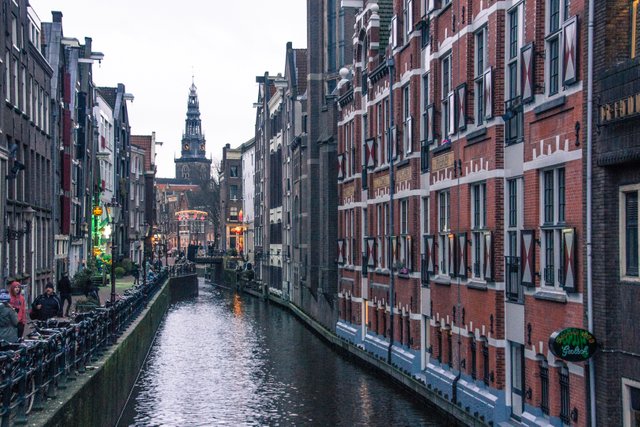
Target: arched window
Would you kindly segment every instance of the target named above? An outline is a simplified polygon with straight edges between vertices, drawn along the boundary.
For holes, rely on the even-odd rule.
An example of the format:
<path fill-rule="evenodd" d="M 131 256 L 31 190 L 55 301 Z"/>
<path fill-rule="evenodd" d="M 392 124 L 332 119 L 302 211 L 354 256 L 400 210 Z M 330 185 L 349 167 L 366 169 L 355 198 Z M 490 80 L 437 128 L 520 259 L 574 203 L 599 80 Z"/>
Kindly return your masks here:
<path fill-rule="evenodd" d="M 182 178 L 185 179 L 189 179 L 189 169 L 187 165 L 183 165 L 182 170 Z"/>

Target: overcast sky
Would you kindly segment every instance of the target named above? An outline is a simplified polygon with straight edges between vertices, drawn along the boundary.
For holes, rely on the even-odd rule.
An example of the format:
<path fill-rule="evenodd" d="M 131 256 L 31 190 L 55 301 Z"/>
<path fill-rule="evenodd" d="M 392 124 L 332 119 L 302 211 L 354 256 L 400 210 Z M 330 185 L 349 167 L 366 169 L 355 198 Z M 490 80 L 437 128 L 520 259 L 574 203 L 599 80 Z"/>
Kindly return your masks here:
<path fill-rule="evenodd" d="M 207 156 L 220 161 L 223 146 L 228 143 L 235 147 L 253 137 L 255 113 L 252 105 L 258 97 L 255 76 L 268 71 L 272 74 L 284 71 L 286 41 L 292 41 L 295 48 L 306 48 L 306 0 L 184 0 L 180 2 L 149 0 L 29 0 L 42 22 L 50 22 L 52 9 L 63 12 L 64 36 L 77 38 L 82 42 L 86 36 L 93 39 L 93 50 L 103 52 L 105 57 L 101 65 L 94 65 L 94 80 L 98 86 L 115 86 L 121 82 L 136 98 L 129 106 L 129 115 L 133 134 L 149 134 L 155 130 L 157 139 L 165 144 L 157 150 L 158 176 L 174 177 L 174 154 L 179 156 L 181 136 L 184 130 L 189 89 L 193 72 L 199 96 L 202 124 L 207 142 Z"/>

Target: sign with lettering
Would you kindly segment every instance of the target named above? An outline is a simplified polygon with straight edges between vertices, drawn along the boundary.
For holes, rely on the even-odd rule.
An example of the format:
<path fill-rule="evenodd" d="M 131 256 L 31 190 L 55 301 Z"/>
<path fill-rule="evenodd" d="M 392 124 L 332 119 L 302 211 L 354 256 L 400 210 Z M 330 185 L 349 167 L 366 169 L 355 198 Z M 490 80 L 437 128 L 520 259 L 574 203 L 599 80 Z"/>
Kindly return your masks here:
<path fill-rule="evenodd" d="M 634 117 L 640 115 L 640 93 L 638 93 L 624 98 L 603 104 L 599 106 L 599 125 L 605 125 L 617 121 Z"/>
<path fill-rule="evenodd" d="M 454 161 L 454 153 L 450 151 L 444 154 L 432 158 L 432 173 L 446 168 L 453 167 Z"/>
<path fill-rule="evenodd" d="M 552 353 L 557 357 L 566 361 L 573 362 L 580 362 L 585 361 L 592 357 L 597 348 L 597 342 L 593 334 L 586 330 L 578 328 L 567 328 L 554 332 L 549 339 L 549 347 Z"/>

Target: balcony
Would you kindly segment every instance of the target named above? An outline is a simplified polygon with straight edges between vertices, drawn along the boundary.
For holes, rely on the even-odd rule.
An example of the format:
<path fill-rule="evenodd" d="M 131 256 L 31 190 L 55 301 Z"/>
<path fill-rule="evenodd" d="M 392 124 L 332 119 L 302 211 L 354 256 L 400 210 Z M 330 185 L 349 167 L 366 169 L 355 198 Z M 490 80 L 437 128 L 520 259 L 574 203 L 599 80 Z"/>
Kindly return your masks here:
<path fill-rule="evenodd" d="M 505 256 L 505 281 L 506 295 L 508 300 L 514 302 L 523 302 L 523 289 L 521 281 L 520 266 L 520 257 L 514 256 Z"/>

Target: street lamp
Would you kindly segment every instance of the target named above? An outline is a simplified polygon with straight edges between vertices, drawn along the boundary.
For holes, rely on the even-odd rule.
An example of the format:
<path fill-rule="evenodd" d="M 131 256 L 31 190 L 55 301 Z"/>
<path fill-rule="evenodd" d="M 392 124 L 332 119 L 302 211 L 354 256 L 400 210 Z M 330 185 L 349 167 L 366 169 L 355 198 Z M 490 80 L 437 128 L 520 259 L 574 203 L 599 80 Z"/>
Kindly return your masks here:
<path fill-rule="evenodd" d="M 119 222 L 120 219 L 121 207 L 114 197 L 111 202 L 107 203 L 106 207 L 112 224 L 111 247 L 111 304 L 115 303 L 116 296 L 115 285 L 115 240 L 116 236 L 115 229 L 115 224 Z"/>

